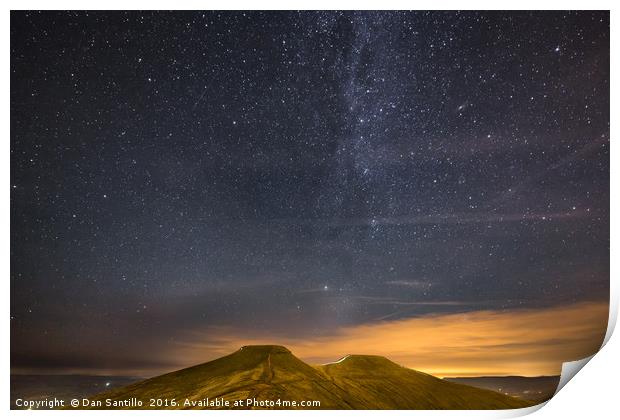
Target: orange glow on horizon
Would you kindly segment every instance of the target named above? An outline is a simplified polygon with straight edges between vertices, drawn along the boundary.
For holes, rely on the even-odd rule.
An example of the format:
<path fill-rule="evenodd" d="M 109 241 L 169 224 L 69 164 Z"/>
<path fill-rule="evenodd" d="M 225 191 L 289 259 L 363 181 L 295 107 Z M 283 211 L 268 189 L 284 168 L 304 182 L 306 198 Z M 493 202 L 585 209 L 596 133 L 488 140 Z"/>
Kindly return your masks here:
<path fill-rule="evenodd" d="M 493 311 L 478 311 L 459 314 L 439 315 L 380 322 L 342 328 L 318 337 L 293 339 L 276 336 L 266 336 L 221 328 L 204 332 L 195 332 L 173 352 L 180 368 L 196 364 L 231 353 L 244 345 L 272 343 L 286 346 L 298 357 L 311 364 L 326 363 L 337 360 L 347 354 L 370 354 L 381 355 L 405 366 L 441 377 L 447 376 L 520 375 L 525 376 L 556 375 L 560 373 L 562 362 L 580 359 L 595 353 L 599 348 L 606 332 L 608 317 L 608 302 L 586 302 L 544 309 Z M 217 344 L 207 344 L 213 336 L 217 338 Z"/>

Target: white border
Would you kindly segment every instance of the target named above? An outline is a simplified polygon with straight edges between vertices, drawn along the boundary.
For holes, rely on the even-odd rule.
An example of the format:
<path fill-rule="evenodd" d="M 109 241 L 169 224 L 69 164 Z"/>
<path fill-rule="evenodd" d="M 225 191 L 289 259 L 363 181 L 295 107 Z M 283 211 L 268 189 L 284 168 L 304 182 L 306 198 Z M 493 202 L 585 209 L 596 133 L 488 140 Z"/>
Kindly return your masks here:
<path fill-rule="evenodd" d="M 288 1 L 274 0 L 256 2 L 239 0 L 213 1 L 179 0 L 174 1 L 150 0 L 131 1 L 109 0 L 79 1 L 75 0 L 55 1 L 32 0 L 20 1 L 10 1 L 2 3 L 8 6 L 2 17 L 4 32 L 2 47 L 5 76 L 2 80 L 5 110 L 2 114 L 2 128 L 9 140 L 9 101 L 10 19 L 9 10 L 39 9 L 44 10 L 55 9 L 130 10 L 134 9 L 151 10 L 201 10 L 205 9 L 244 10 L 256 9 L 271 10 L 289 9 L 334 10 L 340 9 L 377 10 L 404 9 L 433 10 L 570 10 L 611 10 L 615 2 L 591 0 L 586 2 L 570 0 L 564 1 L 529 0 L 497 2 L 485 0 L 453 1 L 419 0 L 414 3 L 400 0 L 367 1 L 309 0 Z M 612 247 L 610 273 L 611 285 L 610 320 L 605 342 L 605 350 L 594 357 L 595 370 L 582 373 L 582 383 L 571 384 L 547 404 L 549 408 L 536 414 L 540 418 L 576 418 L 593 413 L 603 414 L 617 412 L 614 406 L 617 387 L 616 382 L 619 376 L 617 359 L 611 355 L 612 347 L 617 354 L 619 347 L 617 338 L 609 341 L 615 325 L 618 311 L 617 254 Z M 0 171 L 4 186 L 2 194 L 2 216 L 5 221 L 2 225 L 1 256 L 5 277 L 3 299 L 3 306 L 7 312 L 2 327 L 3 337 L 10 338 L 10 238 L 9 234 L 10 204 L 10 156 L 8 142 L 2 153 L 2 165 Z M 509 418 L 533 413 L 546 404 L 519 410 L 489 411 L 355 411 L 356 418 L 365 419 L 388 415 L 394 418 L 447 418 L 472 419 Z M 289 411 L 221 412 L 213 411 L 197 414 L 162 411 L 150 412 L 145 411 L 128 413 L 115 411 L 113 416 L 121 418 L 143 418 L 206 415 L 216 418 L 237 418 L 250 415 L 256 418 L 289 418 L 293 413 Z M 10 417 L 33 416 L 44 416 L 52 418 L 84 418 L 85 412 L 15 411 L 9 413 Z M 0 393 L 4 396 L 8 411 L 10 371 L 10 347 L 6 340 L 1 349 L 5 366 Z M 617 74 L 612 47 L 611 68 L 611 116 L 615 115 L 615 99 L 619 97 L 615 82 Z M 611 152 L 611 190 L 615 191 L 618 184 L 617 155 L 613 146 Z M 611 46 L 617 46 L 615 10 L 611 12 Z M 317 414 L 312 411 L 298 411 L 294 415 L 300 418 L 314 418 Z M 108 411 L 89 412 L 88 417 L 107 418 L 112 414 Z M 612 194 L 610 205 L 611 214 L 617 214 L 618 200 Z M 610 234 L 619 234 L 615 218 L 611 218 Z M 335 417 L 341 415 L 339 411 L 323 411 L 320 416 Z M 615 125 L 611 124 L 612 138 Z M 574 390 L 578 392 L 574 395 L 568 395 Z"/>

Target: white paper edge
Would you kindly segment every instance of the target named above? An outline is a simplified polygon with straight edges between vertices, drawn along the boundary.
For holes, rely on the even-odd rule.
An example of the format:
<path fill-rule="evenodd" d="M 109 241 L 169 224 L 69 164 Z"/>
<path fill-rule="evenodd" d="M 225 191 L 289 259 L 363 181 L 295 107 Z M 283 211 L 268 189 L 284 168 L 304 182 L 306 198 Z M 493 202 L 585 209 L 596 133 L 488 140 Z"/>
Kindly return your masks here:
<path fill-rule="evenodd" d="M 617 319 L 618 305 L 618 297 L 616 293 L 614 282 L 612 282 L 610 278 L 610 299 L 608 323 L 606 333 L 600 348 L 597 352 L 585 358 L 578 360 L 566 362 L 563 363 L 559 383 L 554 394 L 554 396 L 593 358 L 608 342 L 615 329 Z"/>
<path fill-rule="evenodd" d="M 585 358 L 579 360 L 563 362 L 559 382 L 553 397 L 546 401 L 537 405 L 521 409 L 505 410 L 495 410 L 496 418 L 513 418 L 527 415 L 539 410 L 547 404 L 585 365 L 607 344 L 615 329 L 618 312 L 618 296 L 616 292 L 615 282 L 610 280 L 610 299 L 608 323 L 606 333 L 600 348 L 597 352 Z"/>

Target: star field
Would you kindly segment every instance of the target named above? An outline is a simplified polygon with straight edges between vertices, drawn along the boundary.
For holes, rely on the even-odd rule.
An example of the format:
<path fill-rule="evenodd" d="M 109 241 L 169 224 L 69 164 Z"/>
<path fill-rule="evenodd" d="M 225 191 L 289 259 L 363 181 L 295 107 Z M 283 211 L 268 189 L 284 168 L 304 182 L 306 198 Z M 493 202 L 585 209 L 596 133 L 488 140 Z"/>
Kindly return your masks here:
<path fill-rule="evenodd" d="M 295 336 L 376 321 L 485 309 L 537 308 L 605 298 L 609 288 L 609 12 L 179 12 L 11 12 L 11 346 L 13 367 L 120 367 L 133 365 L 148 347 L 182 340 L 185 331 L 229 326 Z"/>

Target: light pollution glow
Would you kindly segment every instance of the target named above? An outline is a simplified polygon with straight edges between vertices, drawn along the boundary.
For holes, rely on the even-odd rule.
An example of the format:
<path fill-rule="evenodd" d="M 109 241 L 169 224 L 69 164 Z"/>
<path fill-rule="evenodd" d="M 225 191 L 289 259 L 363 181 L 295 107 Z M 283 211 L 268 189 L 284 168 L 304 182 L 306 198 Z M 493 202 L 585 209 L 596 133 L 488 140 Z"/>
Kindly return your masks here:
<path fill-rule="evenodd" d="M 586 302 L 551 308 L 497 311 L 477 311 L 458 314 L 436 315 L 399 320 L 385 321 L 342 328 L 317 337 L 288 339 L 280 336 L 244 332 L 221 328 L 191 333 L 188 340 L 176 344 L 173 357 L 180 368 L 196 364 L 231 353 L 244 345 L 273 343 L 286 346 L 298 357 L 311 364 L 334 362 L 347 354 L 371 354 L 382 355 L 402 365 L 441 377 L 453 376 L 518 375 L 526 376 L 555 375 L 560 374 L 562 362 L 581 359 L 594 353 L 599 349 L 606 331 L 608 318 L 608 302 Z"/>

